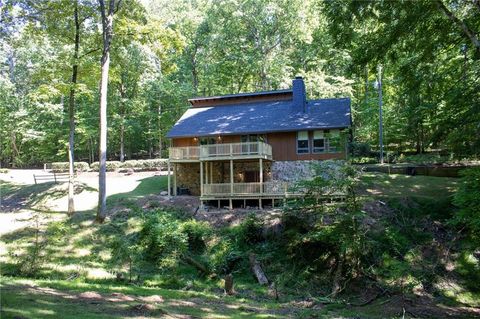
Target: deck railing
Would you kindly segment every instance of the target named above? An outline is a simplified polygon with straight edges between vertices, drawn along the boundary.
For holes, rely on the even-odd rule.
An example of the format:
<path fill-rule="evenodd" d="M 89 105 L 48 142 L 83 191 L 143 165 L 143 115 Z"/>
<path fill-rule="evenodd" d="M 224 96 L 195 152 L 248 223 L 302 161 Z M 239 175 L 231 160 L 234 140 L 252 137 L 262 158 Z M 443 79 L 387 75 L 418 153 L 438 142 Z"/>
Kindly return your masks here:
<path fill-rule="evenodd" d="M 237 143 L 215 144 L 198 146 L 184 147 L 171 147 L 169 150 L 169 158 L 175 160 L 203 160 L 223 158 L 237 158 L 253 156 L 265 157 L 266 158 L 271 159 L 272 153 L 272 149 L 271 145 L 261 142 L 250 142 L 246 143 Z"/>
<path fill-rule="evenodd" d="M 259 195 L 280 195 L 288 193 L 288 187 L 287 183 L 283 182 L 266 182 L 262 184 L 260 183 L 226 183 L 204 184 L 203 187 L 203 196 L 216 195 Z"/>
<path fill-rule="evenodd" d="M 199 147 L 195 146 L 191 147 L 171 147 L 169 150 L 169 158 L 173 160 L 198 160 L 200 152 Z"/>

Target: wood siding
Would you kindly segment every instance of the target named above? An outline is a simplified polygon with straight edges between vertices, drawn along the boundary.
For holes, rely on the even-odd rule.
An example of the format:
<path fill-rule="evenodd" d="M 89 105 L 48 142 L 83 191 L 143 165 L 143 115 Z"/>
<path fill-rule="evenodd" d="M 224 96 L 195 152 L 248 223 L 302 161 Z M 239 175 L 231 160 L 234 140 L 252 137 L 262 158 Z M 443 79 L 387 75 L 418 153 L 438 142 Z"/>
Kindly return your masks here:
<path fill-rule="evenodd" d="M 312 153 L 313 136 L 313 132 L 310 130 L 309 135 L 310 153 L 302 154 L 297 154 L 297 132 L 286 132 L 270 133 L 266 135 L 267 137 L 266 143 L 272 145 L 272 156 L 273 160 L 280 161 L 314 160 L 343 159 L 345 158 L 345 152 L 316 154 Z M 200 138 L 195 139 L 193 138 L 176 138 L 172 140 L 172 146 L 175 147 L 198 146 Z M 237 143 L 241 142 L 241 135 L 224 135 L 219 139 L 215 137 L 217 144 L 228 143 Z"/>
<path fill-rule="evenodd" d="M 215 99 L 215 98 L 203 100 L 191 101 L 192 107 L 209 107 L 229 105 L 233 105 L 256 102 L 278 101 L 283 100 L 291 100 L 293 95 L 290 91 L 289 93 L 284 93 L 264 95 L 257 96 L 243 97 L 219 98 Z"/>

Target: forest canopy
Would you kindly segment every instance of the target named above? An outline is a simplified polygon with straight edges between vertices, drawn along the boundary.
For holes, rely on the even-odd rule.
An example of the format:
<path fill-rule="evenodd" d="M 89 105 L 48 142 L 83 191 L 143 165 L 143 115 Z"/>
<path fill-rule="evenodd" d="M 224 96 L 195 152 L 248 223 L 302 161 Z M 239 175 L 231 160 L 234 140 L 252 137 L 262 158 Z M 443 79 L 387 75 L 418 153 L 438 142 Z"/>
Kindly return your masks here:
<path fill-rule="evenodd" d="M 378 64 L 383 68 L 384 136 L 386 151 L 390 153 L 440 151 L 457 156 L 479 155 L 480 150 L 480 4 L 478 0 L 359 1 L 281 0 L 196 0 L 124 0 L 115 15 L 108 95 L 108 158 L 112 160 L 165 157 L 168 144 L 165 134 L 187 108 L 189 97 L 288 88 L 295 75 L 304 76 L 309 98 L 351 97 L 354 120 L 353 137 L 355 142 L 369 144 L 374 150 L 378 144 L 378 94 L 373 85 L 377 78 Z M 98 118 L 100 67 L 102 41 L 101 20 L 95 0 L 64 0 L 7 0 L 0 5 L 0 161 L 2 166 L 27 167 L 67 159 L 69 132 L 68 94 L 74 86 L 76 94 L 75 132 L 75 160 L 91 162 L 98 160 Z M 74 58 L 76 29 L 79 35 L 78 57 Z M 73 83 L 71 71 L 74 64 L 78 67 L 77 80 Z"/>

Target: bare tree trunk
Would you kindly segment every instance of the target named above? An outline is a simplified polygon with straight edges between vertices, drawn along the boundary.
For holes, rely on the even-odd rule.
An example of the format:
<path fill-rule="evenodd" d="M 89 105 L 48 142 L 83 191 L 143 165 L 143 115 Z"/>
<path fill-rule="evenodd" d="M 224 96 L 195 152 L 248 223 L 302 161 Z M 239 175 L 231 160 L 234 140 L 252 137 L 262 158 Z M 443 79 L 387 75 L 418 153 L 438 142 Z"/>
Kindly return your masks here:
<path fill-rule="evenodd" d="M 234 287 L 233 275 L 231 274 L 227 274 L 225 277 L 225 285 L 224 291 L 225 289 L 225 294 L 229 295 L 233 295 L 235 294 Z"/>
<path fill-rule="evenodd" d="M 115 0 L 109 0 L 108 12 L 104 0 L 98 0 L 100 5 L 100 11 L 102 19 L 102 25 L 103 49 L 101 61 L 100 99 L 100 108 L 99 112 L 100 118 L 99 129 L 100 127 L 99 150 L 99 194 L 97 214 L 96 218 L 97 222 L 104 222 L 106 215 L 106 168 L 107 146 L 107 94 L 109 73 L 110 55 L 110 47 L 113 34 L 113 20 Z M 121 0 L 118 0 L 117 6 L 120 4 Z"/>
<path fill-rule="evenodd" d="M 196 57 L 198 49 L 197 45 L 195 43 L 195 48 L 193 51 L 191 56 L 192 70 L 191 69 L 192 77 L 193 87 L 195 94 L 197 94 L 199 81 L 198 78 L 197 64 Z"/>
<path fill-rule="evenodd" d="M 68 203 L 68 214 L 72 216 L 75 212 L 74 203 L 74 176 L 75 172 L 74 167 L 74 145 L 75 123 L 75 96 L 77 80 L 78 68 L 78 60 L 80 37 L 80 24 L 78 14 L 78 0 L 76 0 L 74 4 L 75 37 L 75 42 L 72 71 L 72 75 L 70 92 L 69 97 L 69 142 L 68 147 L 69 169 Z"/>
<path fill-rule="evenodd" d="M 158 132 L 159 136 L 158 140 L 159 154 L 159 158 L 162 158 L 162 152 L 163 144 L 162 137 L 161 120 L 161 116 L 162 108 L 160 103 L 159 102 L 158 109 Z"/>
<path fill-rule="evenodd" d="M 124 162 L 125 158 L 125 145 L 124 141 L 125 129 L 125 114 L 126 110 L 125 109 L 125 105 L 124 100 L 125 102 L 126 96 L 125 87 L 123 83 L 121 83 L 119 88 L 121 100 L 120 98 L 120 113 L 121 117 L 120 130 L 120 159 L 119 157 L 120 162 Z"/>
<path fill-rule="evenodd" d="M 124 142 L 124 133 L 125 129 L 123 121 L 124 121 L 124 116 L 122 116 L 121 120 L 122 122 L 120 126 L 120 162 L 124 162 L 125 157 Z"/>

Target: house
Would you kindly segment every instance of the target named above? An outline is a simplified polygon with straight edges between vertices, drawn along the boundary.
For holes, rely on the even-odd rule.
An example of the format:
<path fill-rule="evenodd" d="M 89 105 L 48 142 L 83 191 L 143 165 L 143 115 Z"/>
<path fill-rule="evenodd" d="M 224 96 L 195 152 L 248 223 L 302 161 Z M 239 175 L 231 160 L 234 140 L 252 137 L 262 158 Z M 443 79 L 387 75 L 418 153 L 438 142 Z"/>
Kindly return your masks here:
<path fill-rule="evenodd" d="M 176 123 L 166 136 L 171 139 L 171 146 L 169 150 L 169 195 L 188 194 L 200 196 L 201 202 L 216 202 L 219 206 L 226 201 L 231 209 L 235 203 L 245 205 L 254 199 L 262 208 L 262 201 L 274 205 L 276 200 L 295 195 L 290 192 L 285 173 L 292 174 L 306 168 L 304 164 L 314 160 L 345 159 L 347 155 L 346 146 L 351 121 L 350 98 L 307 100 L 304 82 L 301 77 L 296 77 L 292 83 L 292 89 L 193 98 L 189 100 L 191 106 Z"/>

